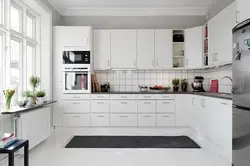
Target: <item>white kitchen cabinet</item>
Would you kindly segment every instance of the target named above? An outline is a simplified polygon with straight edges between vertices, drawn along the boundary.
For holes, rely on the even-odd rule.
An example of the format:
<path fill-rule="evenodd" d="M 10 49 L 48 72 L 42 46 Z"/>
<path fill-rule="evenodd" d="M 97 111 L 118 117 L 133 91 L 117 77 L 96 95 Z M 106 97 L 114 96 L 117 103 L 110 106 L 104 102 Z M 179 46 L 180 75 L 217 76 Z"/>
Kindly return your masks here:
<path fill-rule="evenodd" d="M 191 121 L 193 120 L 192 118 L 192 114 L 190 112 L 191 109 L 190 108 L 192 104 L 191 101 L 191 95 L 182 95 L 180 94 L 175 96 L 175 126 L 183 127 L 187 127 L 191 126 Z M 185 101 L 185 104 L 182 103 Z"/>
<path fill-rule="evenodd" d="M 174 127 L 175 125 L 174 114 L 157 114 L 157 126 L 162 127 Z"/>
<path fill-rule="evenodd" d="M 202 67 L 203 65 L 203 36 L 202 38 L 203 27 L 201 26 L 197 27 L 196 27 L 188 29 L 185 30 L 185 44 L 184 48 L 185 56 L 185 67 Z"/>
<path fill-rule="evenodd" d="M 209 58 L 208 56 L 209 61 L 209 65 L 215 65 L 232 62 L 232 30 L 235 25 L 235 23 L 236 3 L 234 2 L 222 11 L 208 22 L 208 28 L 209 34 L 208 32 L 209 48 Z"/>
<path fill-rule="evenodd" d="M 90 115 L 88 114 L 64 114 L 63 117 L 63 126 L 66 127 L 86 127 L 90 126 Z"/>
<path fill-rule="evenodd" d="M 156 101 L 154 100 L 139 100 L 138 103 L 138 111 L 139 115 L 141 113 L 156 113 Z"/>
<path fill-rule="evenodd" d="M 136 30 L 111 30 L 111 68 L 121 68 L 119 69 L 131 68 L 135 69 L 137 66 L 136 67 L 137 61 L 137 55 Z"/>
<path fill-rule="evenodd" d="M 96 127 L 105 127 L 109 126 L 109 116 L 111 115 L 107 114 L 92 114 L 91 117 L 91 126 Z"/>
<path fill-rule="evenodd" d="M 110 96 L 109 94 L 92 94 L 91 97 L 92 100 L 109 100 Z"/>
<path fill-rule="evenodd" d="M 157 103 L 156 109 L 157 113 L 174 113 L 174 100 L 158 100 Z"/>
<path fill-rule="evenodd" d="M 94 57 L 94 69 L 97 70 L 105 70 L 110 69 L 110 64 L 111 44 L 111 34 L 110 30 L 94 30 L 94 49 L 93 53 Z"/>
<path fill-rule="evenodd" d="M 88 101 L 73 100 L 71 101 L 64 101 L 64 113 L 74 114 L 77 113 L 89 113 L 90 111 L 90 102 Z"/>
<path fill-rule="evenodd" d="M 138 126 L 143 127 L 152 127 L 156 126 L 156 114 L 139 114 L 138 117 Z"/>
<path fill-rule="evenodd" d="M 238 16 L 239 14 L 239 20 L 237 20 L 238 23 L 250 18 L 250 14 L 249 10 L 250 2 L 249 0 L 236 0 L 237 4 Z"/>
<path fill-rule="evenodd" d="M 138 69 L 154 69 L 155 65 L 155 60 L 154 53 L 155 49 L 154 48 L 155 44 L 154 35 L 154 30 L 137 30 L 137 57 L 138 61 L 137 66 Z"/>
<path fill-rule="evenodd" d="M 173 30 L 169 29 L 158 29 L 156 30 L 155 31 L 155 68 L 160 69 L 168 68 L 172 68 L 173 66 Z"/>
<path fill-rule="evenodd" d="M 91 112 L 94 113 L 109 113 L 109 100 L 92 100 L 91 103 Z"/>
<path fill-rule="evenodd" d="M 110 126 L 125 127 L 133 127 L 137 126 L 137 115 L 135 114 L 111 114 L 110 117 Z"/>
<path fill-rule="evenodd" d="M 111 100 L 110 103 L 110 113 L 135 113 L 136 115 L 137 111 L 137 100 Z"/>

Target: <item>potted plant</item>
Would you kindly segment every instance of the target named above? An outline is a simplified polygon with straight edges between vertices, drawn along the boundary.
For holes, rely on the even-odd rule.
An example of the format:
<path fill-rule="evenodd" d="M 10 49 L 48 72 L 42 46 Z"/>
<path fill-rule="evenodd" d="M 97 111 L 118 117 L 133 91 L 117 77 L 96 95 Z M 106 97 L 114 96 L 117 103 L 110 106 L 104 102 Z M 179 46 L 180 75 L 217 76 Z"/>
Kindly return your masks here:
<path fill-rule="evenodd" d="M 173 79 L 172 81 L 173 89 L 174 92 L 178 92 L 179 88 L 179 86 L 180 80 L 176 78 L 177 79 Z"/>
<path fill-rule="evenodd" d="M 31 85 L 33 89 L 32 89 L 34 93 L 35 91 L 35 89 L 39 86 L 40 82 L 40 78 L 36 76 L 31 76 L 29 82 L 30 80 L 30 85 Z"/>
<path fill-rule="evenodd" d="M 188 84 L 187 79 L 182 79 L 181 82 L 181 86 L 182 92 L 187 92 L 187 90 Z"/>
<path fill-rule="evenodd" d="M 44 102 L 44 96 L 47 94 L 43 91 L 38 91 L 37 93 L 36 91 L 37 104 L 43 104 Z"/>
<path fill-rule="evenodd" d="M 27 100 L 28 98 L 28 101 L 26 105 L 26 106 L 30 106 L 31 105 L 36 104 L 36 99 L 37 101 L 36 94 L 35 96 L 34 92 L 28 90 L 23 93 L 23 98 L 24 96 Z"/>

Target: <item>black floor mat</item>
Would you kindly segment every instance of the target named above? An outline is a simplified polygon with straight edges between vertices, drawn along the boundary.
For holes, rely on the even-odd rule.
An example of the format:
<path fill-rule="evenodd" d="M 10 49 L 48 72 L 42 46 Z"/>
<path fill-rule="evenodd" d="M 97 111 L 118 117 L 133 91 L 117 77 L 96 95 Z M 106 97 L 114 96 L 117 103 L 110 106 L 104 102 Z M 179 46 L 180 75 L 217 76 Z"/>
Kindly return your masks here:
<path fill-rule="evenodd" d="M 188 137 L 184 136 L 74 136 L 66 146 L 65 148 L 200 148 L 200 146 L 193 141 L 193 140 Z"/>

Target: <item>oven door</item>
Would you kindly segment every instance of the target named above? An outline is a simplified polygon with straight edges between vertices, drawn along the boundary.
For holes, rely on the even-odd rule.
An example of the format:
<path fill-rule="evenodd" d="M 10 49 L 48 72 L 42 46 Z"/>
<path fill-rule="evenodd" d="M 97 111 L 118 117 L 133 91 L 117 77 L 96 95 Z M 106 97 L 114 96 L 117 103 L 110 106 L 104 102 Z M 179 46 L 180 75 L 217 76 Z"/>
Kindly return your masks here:
<path fill-rule="evenodd" d="M 90 71 L 64 71 L 63 74 L 63 93 L 90 93 L 91 91 L 91 78 Z"/>
<path fill-rule="evenodd" d="M 90 64 L 90 51 L 63 51 L 63 64 Z"/>

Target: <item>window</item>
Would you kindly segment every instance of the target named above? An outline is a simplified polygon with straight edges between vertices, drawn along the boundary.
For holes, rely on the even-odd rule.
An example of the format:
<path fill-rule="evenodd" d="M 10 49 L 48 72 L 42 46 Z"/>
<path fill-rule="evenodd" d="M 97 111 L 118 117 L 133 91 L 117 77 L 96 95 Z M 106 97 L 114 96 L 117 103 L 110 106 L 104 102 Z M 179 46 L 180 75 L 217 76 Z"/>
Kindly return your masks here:
<path fill-rule="evenodd" d="M 27 30 L 26 28 L 27 33 L 27 37 L 32 38 L 34 38 L 34 32 L 35 26 L 34 28 L 35 21 L 33 17 L 29 15 L 27 15 Z"/>
<path fill-rule="evenodd" d="M 10 13 L 10 17 L 11 23 L 10 21 L 11 29 L 18 32 L 21 32 L 21 9 L 13 5 L 11 5 Z"/>
<path fill-rule="evenodd" d="M 35 46 L 31 44 L 28 44 L 26 48 L 26 71 L 27 69 L 26 73 L 27 83 L 26 81 L 27 86 L 26 84 L 27 89 L 31 89 L 31 87 L 29 83 L 29 78 L 33 75 L 35 74 L 35 65 L 34 65 L 36 61 L 35 60 Z"/>
<path fill-rule="evenodd" d="M 20 83 L 19 85 L 20 79 L 20 65 L 21 49 L 21 45 L 20 41 L 19 41 L 15 39 L 11 39 L 11 49 L 10 53 L 11 51 L 10 62 L 10 85 L 13 87 L 19 87 L 20 89 Z"/>

